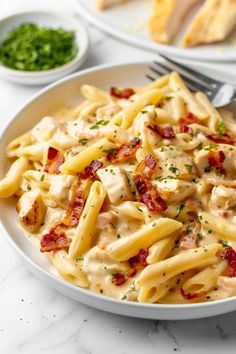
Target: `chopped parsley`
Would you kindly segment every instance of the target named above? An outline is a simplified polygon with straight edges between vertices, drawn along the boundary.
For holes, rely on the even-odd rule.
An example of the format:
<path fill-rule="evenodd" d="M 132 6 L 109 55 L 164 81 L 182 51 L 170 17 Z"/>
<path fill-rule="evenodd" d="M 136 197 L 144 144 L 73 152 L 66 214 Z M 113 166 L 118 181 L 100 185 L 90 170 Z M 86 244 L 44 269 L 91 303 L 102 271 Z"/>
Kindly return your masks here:
<path fill-rule="evenodd" d="M 198 184 L 199 182 L 200 181 L 195 178 L 193 178 L 192 181 L 193 184 Z"/>
<path fill-rule="evenodd" d="M 209 165 L 205 167 L 204 172 L 206 173 L 210 173 L 211 171 L 211 166 Z"/>
<path fill-rule="evenodd" d="M 188 172 L 191 172 L 192 171 L 192 167 L 194 167 L 190 164 L 185 164 L 185 167 Z"/>
<path fill-rule="evenodd" d="M 177 213 L 175 217 L 176 218 L 178 218 L 182 210 L 184 209 L 185 205 L 184 204 L 180 204 L 177 208 L 176 211 L 177 209 Z"/>
<path fill-rule="evenodd" d="M 217 138 L 220 139 L 222 138 L 222 134 L 226 133 L 225 132 L 225 126 L 224 121 L 220 119 L 221 120 L 217 120 Z"/>
<path fill-rule="evenodd" d="M 108 153 L 114 155 L 116 154 L 116 149 L 114 148 L 109 148 L 111 149 L 107 149 L 103 150 L 103 152 Z"/>
<path fill-rule="evenodd" d="M 181 175 L 180 174 L 180 172 L 178 168 L 173 166 L 171 166 L 170 168 L 169 166 L 169 171 L 173 173 L 177 176 Z"/>
<path fill-rule="evenodd" d="M 203 142 L 200 142 L 197 147 L 200 151 L 203 147 Z"/>
<path fill-rule="evenodd" d="M 209 151 L 219 146 L 217 145 L 219 144 L 211 143 L 206 147 L 205 148 L 204 150 Z"/>
<path fill-rule="evenodd" d="M 90 127 L 90 129 L 98 129 L 99 127 L 100 126 L 104 126 L 108 124 L 110 122 L 107 120 L 102 120 L 104 119 L 97 121 L 95 124 Z"/>
<path fill-rule="evenodd" d="M 30 189 L 32 189 L 30 184 L 27 185 L 27 190 L 30 191 L 32 190 Z"/>
<path fill-rule="evenodd" d="M 203 239 L 203 236 L 201 232 L 199 232 L 198 234 L 197 232 L 197 237 L 199 241 Z"/>
<path fill-rule="evenodd" d="M 45 178 L 45 175 L 43 174 L 40 179 L 40 181 L 42 181 L 43 182 Z"/>
<path fill-rule="evenodd" d="M 88 141 L 89 140 L 85 138 L 81 138 L 80 140 L 79 138 L 79 144 L 84 146 L 87 145 Z"/>
<path fill-rule="evenodd" d="M 228 246 L 228 241 L 227 240 L 223 240 L 221 243 L 224 248 L 228 247 L 229 245 Z"/>
<path fill-rule="evenodd" d="M 122 295 L 124 296 L 120 299 L 122 300 L 126 300 L 127 299 L 127 295 Z"/>

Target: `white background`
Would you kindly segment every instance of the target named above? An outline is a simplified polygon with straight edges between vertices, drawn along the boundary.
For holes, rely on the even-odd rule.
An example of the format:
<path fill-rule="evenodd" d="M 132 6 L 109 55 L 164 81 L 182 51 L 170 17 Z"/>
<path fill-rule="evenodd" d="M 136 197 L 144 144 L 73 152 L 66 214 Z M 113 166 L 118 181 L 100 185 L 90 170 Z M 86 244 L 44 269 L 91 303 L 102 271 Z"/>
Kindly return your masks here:
<path fill-rule="evenodd" d="M 37 279 L 26 268 L 19 257 L 0 235 L 0 354 L 91 354 L 168 354 L 176 351 L 185 354 L 209 354 L 236 353 L 236 313 L 229 314 L 209 319 L 177 322 L 171 321 L 153 321 L 134 319 L 108 314 L 82 305 L 56 292 Z M 89 26 L 92 42 L 92 50 L 83 68 L 110 62 L 122 62 L 142 59 L 152 60 L 154 55 L 136 48 L 132 48 L 113 39 Z M 30 87 L 18 86 L 0 79 L 0 127 L 1 131 L 10 118 L 24 102 L 40 89 L 39 87 Z M 0 17 L 20 10 L 41 9 L 55 10 L 74 15 L 73 0 L 0 0 Z M 221 64 L 220 68 L 230 72 L 230 66 Z"/>

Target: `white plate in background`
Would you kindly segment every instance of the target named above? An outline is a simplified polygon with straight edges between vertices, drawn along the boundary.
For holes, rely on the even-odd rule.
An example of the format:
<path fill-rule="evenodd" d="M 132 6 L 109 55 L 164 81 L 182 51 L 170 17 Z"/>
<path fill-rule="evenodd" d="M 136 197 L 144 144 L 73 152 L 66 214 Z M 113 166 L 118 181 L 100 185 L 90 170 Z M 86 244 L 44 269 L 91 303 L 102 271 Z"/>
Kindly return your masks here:
<path fill-rule="evenodd" d="M 80 302 L 93 307 L 113 313 L 129 316 L 151 319 L 177 320 L 182 319 L 192 319 L 212 316 L 236 310 L 236 297 L 207 303 L 180 305 L 147 304 L 141 303 L 135 303 L 119 300 L 96 294 L 84 289 L 79 288 L 57 276 L 55 270 L 44 255 L 36 248 L 32 244 L 23 234 L 17 224 L 17 217 L 15 209 L 15 201 L 3 199 L 0 202 L 0 227 L 1 235 L 4 235 L 10 243 L 23 258 L 28 266 L 37 276 L 60 292 Z M 108 89 L 112 86 L 138 86 L 147 84 L 148 80 L 145 77 L 149 63 L 131 63 L 120 65 L 108 65 L 82 71 L 64 79 L 44 89 L 27 103 L 23 107 L 12 119 L 0 137 L 0 179 L 4 176 L 8 164 L 5 157 L 5 150 L 8 143 L 13 139 L 32 128 L 45 114 L 55 106 L 63 102 L 67 105 L 78 105 L 83 99 L 79 92 L 81 85 L 87 83 Z"/>
<path fill-rule="evenodd" d="M 192 48 L 182 48 L 176 45 L 165 45 L 153 42 L 151 39 L 146 25 L 151 13 L 151 8 L 152 0 L 146 0 L 132 1 L 126 4 L 122 5 L 102 11 L 97 11 L 95 7 L 95 0 L 74 0 L 75 7 L 79 15 L 83 16 L 85 18 L 92 24 L 104 31 L 121 40 L 156 53 L 161 53 L 176 57 L 180 57 L 191 60 L 212 61 L 217 62 L 232 61 L 236 60 L 236 41 L 232 39 L 236 37 L 236 33 L 231 38 L 224 43 L 214 44 L 203 46 L 199 46 Z M 186 27 L 187 23 L 183 26 Z"/>

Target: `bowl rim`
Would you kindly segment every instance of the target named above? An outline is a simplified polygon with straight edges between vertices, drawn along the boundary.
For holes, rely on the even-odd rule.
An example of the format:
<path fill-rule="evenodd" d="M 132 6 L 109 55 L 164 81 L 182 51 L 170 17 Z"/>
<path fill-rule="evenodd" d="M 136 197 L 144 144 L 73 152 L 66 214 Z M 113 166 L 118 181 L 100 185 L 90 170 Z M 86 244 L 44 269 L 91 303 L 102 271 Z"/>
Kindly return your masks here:
<path fill-rule="evenodd" d="M 34 271 L 41 275 L 45 278 L 51 280 L 51 285 L 55 284 L 65 288 L 69 288 L 72 292 L 80 293 L 90 299 L 106 303 L 109 305 L 119 306 L 136 309 L 151 310 L 155 311 L 168 310 L 172 310 L 176 313 L 184 312 L 184 309 L 197 311 L 197 309 L 217 308 L 219 305 L 226 304 L 236 303 L 236 296 L 209 302 L 185 304 L 156 304 L 136 302 L 126 301 L 95 293 L 89 290 L 78 287 L 60 277 L 53 274 L 46 270 L 31 259 L 18 245 L 4 226 L 2 221 L 0 218 L 0 229 L 3 233 L 4 237 L 17 253 L 19 253 L 28 264 L 32 267 Z M 79 77 L 82 77 L 92 73 L 103 71 L 107 69 L 114 69 L 127 67 L 137 65 L 144 65 L 149 66 L 151 62 L 143 60 L 145 61 L 138 61 L 126 62 L 118 64 L 106 64 L 95 66 L 67 76 L 47 86 L 34 95 L 24 103 L 20 107 L 16 112 L 12 114 L 0 135 L 0 139 L 11 129 L 11 125 L 17 120 L 19 115 L 29 106 L 46 93 L 63 84 Z M 228 310 L 216 312 L 216 314 L 225 313 L 233 310 L 228 306 Z M 137 313 L 137 315 L 131 317 L 136 317 L 143 318 L 141 314 Z M 188 318 L 195 318 L 204 317 L 195 315 Z M 215 315 L 213 314 L 206 313 L 206 317 L 213 316 Z M 100 307 L 90 304 L 90 306 L 98 308 Z M 74 297 L 68 294 L 67 294 L 68 297 Z M 148 319 L 152 317 L 144 317 Z M 77 301 L 81 302 L 78 298 Z M 187 318 L 187 317 L 183 317 L 182 319 Z M 109 312 L 113 312 L 108 310 L 107 310 Z"/>
<path fill-rule="evenodd" d="M 35 71 L 18 70 L 8 67 L 0 62 L 0 71 L 6 75 L 13 76 L 21 78 L 41 78 L 45 76 L 51 75 L 55 75 L 67 70 L 77 65 L 81 60 L 87 56 L 90 46 L 90 38 L 87 26 L 83 24 L 81 20 L 77 17 L 63 14 L 62 12 L 57 11 L 35 10 L 28 10 L 26 11 L 18 11 L 8 15 L 0 19 L 0 27 L 3 22 L 7 22 L 12 19 L 19 17 L 23 15 L 36 15 L 38 14 L 47 16 L 49 15 L 60 18 L 69 23 L 74 25 L 72 26 L 75 27 L 71 30 L 75 32 L 76 36 L 80 36 L 80 33 L 83 38 L 83 44 L 82 49 L 78 46 L 76 55 L 73 59 L 66 63 L 58 67 L 47 70 Z"/>

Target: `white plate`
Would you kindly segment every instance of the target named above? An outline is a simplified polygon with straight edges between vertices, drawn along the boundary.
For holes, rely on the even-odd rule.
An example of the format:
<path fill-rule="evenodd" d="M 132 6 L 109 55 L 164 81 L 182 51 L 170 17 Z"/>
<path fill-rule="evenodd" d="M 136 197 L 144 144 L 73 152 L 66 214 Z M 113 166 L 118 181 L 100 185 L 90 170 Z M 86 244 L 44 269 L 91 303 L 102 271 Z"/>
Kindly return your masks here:
<path fill-rule="evenodd" d="M 0 64 L 0 75 L 10 81 L 27 85 L 40 85 L 49 83 L 55 81 L 64 76 L 76 70 L 84 62 L 87 57 L 88 53 L 90 40 L 88 34 L 87 29 L 77 20 L 64 14 L 41 11 L 30 11 L 28 12 L 24 12 L 11 15 L 0 20 L 0 43 L 6 38 L 9 31 L 23 23 L 31 22 L 43 27 L 58 28 L 60 27 L 66 30 L 75 31 L 75 41 L 78 47 L 78 51 L 74 59 L 67 63 L 57 68 L 48 70 L 38 71 L 22 71 L 9 68 L 2 64 Z"/>
<path fill-rule="evenodd" d="M 234 40 L 234 44 L 224 43 L 202 46 L 198 46 L 194 48 L 182 48 L 175 45 L 165 45 L 156 43 L 151 40 L 148 31 L 145 27 L 151 12 L 151 6 L 152 0 L 142 0 L 136 1 L 100 12 L 95 9 L 95 0 L 74 0 L 75 6 L 79 15 L 81 15 L 86 18 L 89 22 L 104 31 L 116 37 L 133 45 L 158 53 L 176 56 L 188 59 L 206 61 L 232 61 L 236 59 L 236 43 Z M 183 26 L 186 27 L 187 23 Z"/>
<path fill-rule="evenodd" d="M 73 298 L 78 301 L 96 308 L 123 315 L 152 319 L 165 319 L 169 320 L 199 318 L 206 317 L 228 312 L 236 309 L 236 297 L 210 303 L 181 305 L 170 305 L 133 303 L 114 299 L 99 295 L 77 287 L 59 278 L 48 261 L 46 256 L 41 254 L 25 237 L 17 225 L 17 217 L 15 209 L 15 201 L 0 200 L 0 225 L 1 235 L 4 234 L 9 242 L 24 259 L 29 267 L 36 275 L 62 293 Z M 87 70 L 73 75 L 54 84 L 43 90 L 26 104 L 12 119 L 8 126 L 3 133 L 0 140 L 0 178 L 4 175 L 8 166 L 5 156 L 5 149 L 8 143 L 14 138 L 30 129 L 47 113 L 48 109 L 62 102 L 66 104 L 78 104 L 82 99 L 79 93 L 80 86 L 85 83 L 89 83 L 107 89 L 112 85 L 117 86 L 137 86 L 146 84 L 145 74 L 147 71 L 148 63 L 132 63 L 115 66 L 104 66 Z"/>

